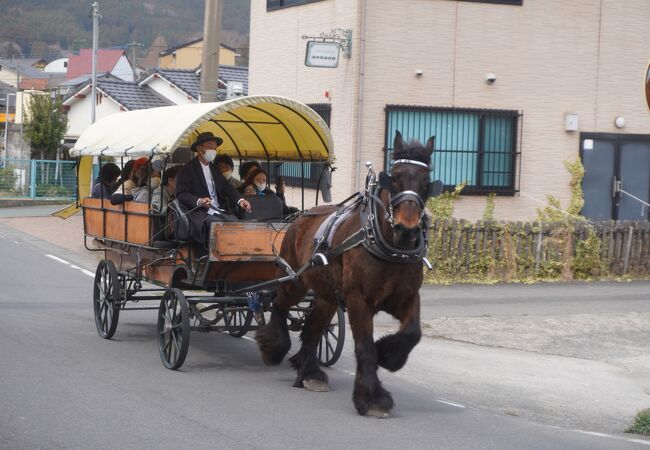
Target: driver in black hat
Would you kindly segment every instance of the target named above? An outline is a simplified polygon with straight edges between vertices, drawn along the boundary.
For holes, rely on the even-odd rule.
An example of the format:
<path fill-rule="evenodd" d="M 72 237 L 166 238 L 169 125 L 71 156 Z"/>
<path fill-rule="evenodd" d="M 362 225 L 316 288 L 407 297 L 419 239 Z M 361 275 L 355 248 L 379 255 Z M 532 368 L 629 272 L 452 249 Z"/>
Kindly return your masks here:
<path fill-rule="evenodd" d="M 176 196 L 184 207 L 189 210 L 188 217 L 190 224 L 190 233 L 193 240 L 202 245 L 206 244 L 211 222 L 218 221 L 235 221 L 237 217 L 228 213 L 228 205 L 236 205 L 250 212 L 251 206 L 224 177 L 221 173 L 210 164 L 216 158 L 218 146 L 224 141 L 210 132 L 199 133 L 190 150 L 196 152 L 196 157 L 183 166 L 176 178 Z"/>

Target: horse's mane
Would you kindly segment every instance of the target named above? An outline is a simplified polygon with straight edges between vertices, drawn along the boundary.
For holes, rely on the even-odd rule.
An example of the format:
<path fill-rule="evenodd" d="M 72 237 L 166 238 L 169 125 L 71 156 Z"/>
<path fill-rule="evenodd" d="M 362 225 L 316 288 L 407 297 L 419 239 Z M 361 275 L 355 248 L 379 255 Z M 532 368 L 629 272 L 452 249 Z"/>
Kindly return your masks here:
<path fill-rule="evenodd" d="M 393 154 L 393 160 L 406 159 L 414 160 L 430 165 L 431 159 L 430 155 L 422 144 L 417 140 L 413 139 L 400 149 L 396 149 Z"/>

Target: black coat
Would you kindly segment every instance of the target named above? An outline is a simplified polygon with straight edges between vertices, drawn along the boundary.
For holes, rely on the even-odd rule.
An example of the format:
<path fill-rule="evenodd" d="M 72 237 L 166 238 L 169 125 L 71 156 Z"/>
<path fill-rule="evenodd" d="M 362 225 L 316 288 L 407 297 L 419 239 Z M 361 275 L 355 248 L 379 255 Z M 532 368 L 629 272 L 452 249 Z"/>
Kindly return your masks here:
<path fill-rule="evenodd" d="M 195 157 L 183 166 L 177 175 L 176 180 L 176 197 L 179 201 L 188 211 L 196 208 L 198 199 L 206 197 L 210 197 L 209 191 L 201 165 L 201 162 Z M 215 185 L 215 189 L 221 209 L 234 212 L 237 206 L 238 201 L 242 198 L 241 194 L 229 183 L 217 169 L 209 165 Z M 196 241 L 200 241 L 202 236 L 203 222 L 207 213 L 207 209 L 200 208 L 187 215 L 191 225 L 191 232 Z"/>

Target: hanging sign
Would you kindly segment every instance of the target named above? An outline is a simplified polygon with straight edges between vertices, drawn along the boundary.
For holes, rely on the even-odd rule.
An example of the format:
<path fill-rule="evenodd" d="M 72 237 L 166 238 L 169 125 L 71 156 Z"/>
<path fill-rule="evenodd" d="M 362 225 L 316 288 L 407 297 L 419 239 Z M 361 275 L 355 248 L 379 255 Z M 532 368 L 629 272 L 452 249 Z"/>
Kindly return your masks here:
<path fill-rule="evenodd" d="M 332 68 L 338 67 L 340 48 L 340 44 L 337 42 L 330 42 L 308 41 L 306 49 L 305 65 L 309 67 Z"/>

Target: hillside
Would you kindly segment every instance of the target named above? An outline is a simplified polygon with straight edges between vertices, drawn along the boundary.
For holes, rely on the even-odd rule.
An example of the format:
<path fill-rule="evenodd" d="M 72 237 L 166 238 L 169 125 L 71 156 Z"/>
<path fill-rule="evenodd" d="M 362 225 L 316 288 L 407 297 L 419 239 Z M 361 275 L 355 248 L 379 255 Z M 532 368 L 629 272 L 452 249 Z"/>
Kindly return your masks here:
<path fill-rule="evenodd" d="M 92 21 L 89 16 L 91 0 L 0 0 L 0 57 L 18 56 L 29 57 L 57 57 L 65 51 L 72 51 L 92 46 Z M 100 23 L 100 47 L 119 47 L 133 41 L 145 44 L 139 54 L 145 55 L 156 37 L 162 36 L 169 46 L 177 45 L 202 34 L 203 22 L 204 0 L 99 0 L 99 9 L 102 17 Z M 248 40 L 250 8 L 250 0 L 223 0 L 223 43 L 232 46 L 245 53 Z"/>

